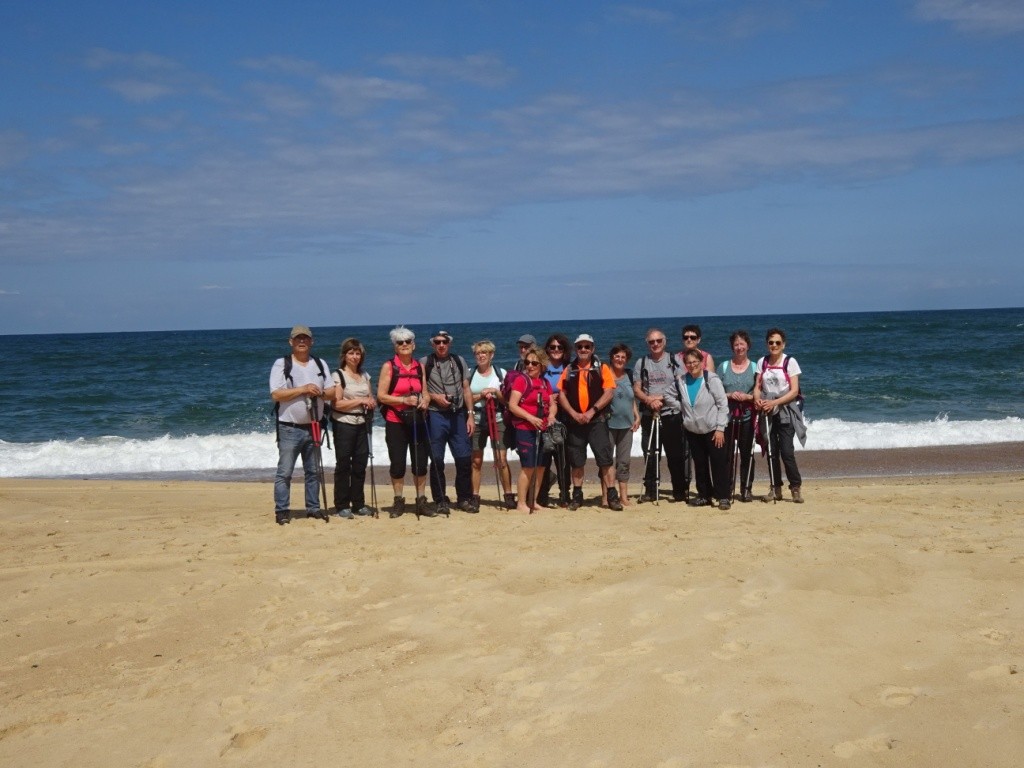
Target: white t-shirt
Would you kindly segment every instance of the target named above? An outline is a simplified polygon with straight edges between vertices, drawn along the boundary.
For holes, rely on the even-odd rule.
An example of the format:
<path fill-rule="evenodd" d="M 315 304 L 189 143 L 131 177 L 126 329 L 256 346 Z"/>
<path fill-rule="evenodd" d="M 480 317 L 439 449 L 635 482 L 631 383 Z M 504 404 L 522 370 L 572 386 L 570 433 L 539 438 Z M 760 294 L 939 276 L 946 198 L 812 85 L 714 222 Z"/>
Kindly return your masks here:
<path fill-rule="evenodd" d="M 768 400 L 778 399 L 789 392 L 791 388 L 786 376 L 787 372 L 790 378 L 801 374 L 801 369 L 796 359 L 784 354 L 779 366 L 766 366 L 767 357 L 763 357 L 758 360 L 756 370 L 761 378 L 761 395 L 763 399 Z M 789 361 L 788 368 L 784 369 L 785 362 L 788 357 Z"/>
<path fill-rule="evenodd" d="M 507 373 L 492 364 L 490 373 L 486 376 L 480 373 L 478 369 L 474 369 L 470 384 L 471 394 L 478 395 L 485 389 L 500 389 L 501 381 Z M 476 421 L 479 423 L 484 412 L 485 399 L 481 399 L 474 404 Z M 496 421 L 502 422 L 501 409 L 499 406 L 496 411 Z"/>
<path fill-rule="evenodd" d="M 296 361 L 293 356 L 289 382 L 284 375 L 284 358 L 278 358 L 273 364 L 269 379 L 270 391 L 299 387 L 312 383 L 323 389 L 331 388 L 330 370 L 324 360 L 320 358 L 320 363 L 323 368 L 324 376 L 322 377 L 313 356 L 304 365 Z M 299 424 L 310 424 L 305 395 L 279 402 L 278 421 Z M 323 415 L 324 402 L 322 398 L 316 398 L 316 417 L 318 421 Z"/>

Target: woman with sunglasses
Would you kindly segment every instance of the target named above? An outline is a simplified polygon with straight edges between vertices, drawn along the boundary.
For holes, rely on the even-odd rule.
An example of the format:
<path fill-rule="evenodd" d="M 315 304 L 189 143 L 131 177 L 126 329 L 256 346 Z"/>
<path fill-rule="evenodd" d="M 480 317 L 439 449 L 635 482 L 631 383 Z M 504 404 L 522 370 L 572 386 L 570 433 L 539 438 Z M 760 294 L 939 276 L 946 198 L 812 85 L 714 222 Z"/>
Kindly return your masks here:
<path fill-rule="evenodd" d="M 696 350 L 701 354 L 703 370 L 715 371 L 715 363 L 711 354 L 703 350 L 699 349 L 702 333 L 699 325 L 693 324 L 689 324 L 684 326 L 681 333 L 683 345 L 683 349 L 676 355 L 676 359 L 681 368 L 683 365 L 683 357 L 686 351 L 691 350 Z"/>
<path fill-rule="evenodd" d="M 537 501 L 542 474 L 538 471 L 541 455 L 541 433 L 553 420 L 557 410 L 556 401 L 550 386 L 542 373 L 548 362 L 545 353 L 533 345 L 523 357 L 524 375 L 515 379 L 509 399 L 509 410 L 512 416 L 512 426 L 515 430 L 517 452 L 520 459 L 521 469 L 518 481 L 518 512 L 531 513 L 539 508 Z"/>
<path fill-rule="evenodd" d="M 425 395 L 427 385 L 424 367 L 412 357 L 415 347 L 415 333 L 403 326 L 398 326 L 389 333 L 395 352 L 394 357 L 383 364 L 379 378 L 377 397 L 385 417 L 385 436 L 390 462 L 389 472 L 394 492 L 394 503 L 389 516 L 393 518 L 400 517 L 405 512 L 404 484 L 407 453 L 411 453 L 416 499 L 417 514 L 430 517 L 435 513 L 428 507 L 425 492 L 429 447 L 425 422 L 425 415 L 430 400 Z"/>
<path fill-rule="evenodd" d="M 538 504 L 545 508 L 567 507 L 569 500 L 570 480 L 569 467 L 563 446 L 561 450 L 545 453 L 542 457 L 541 487 L 538 496 Z M 544 348 L 548 361 L 543 375 L 551 387 L 553 394 L 557 398 L 559 392 L 558 383 L 569 359 L 570 342 L 565 334 L 555 332 L 547 338 Z M 550 498 L 551 488 L 557 481 L 559 501 L 557 506 Z M 559 410 L 555 418 L 565 425 L 565 414 Z"/>
<path fill-rule="evenodd" d="M 795 459 L 794 436 L 798 438 L 803 446 L 806 439 L 806 430 L 802 412 L 799 381 L 801 369 L 796 359 L 784 354 L 786 343 L 786 334 L 780 328 L 771 328 L 766 335 L 768 354 L 757 362 L 757 375 L 753 394 L 755 407 L 761 415 L 762 432 L 770 437 L 769 449 L 770 471 L 772 486 L 769 500 L 782 500 L 781 464 L 784 468 L 794 503 L 802 503 L 801 476 Z"/>
<path fill-rule="evenodd" d="M 678 377 L 681 396 L 682 418 L 686 438 L 693 462 L 697 496 L 688 501 L 689 506 L 708 506 L 717 498 L 719 508 L 725 510 L 731 507 L 728 451 L 726 447 L 725 432 L 729 419 L 728 403 L 722 381 L 715 372 L 703 370 L 704 359 L 699 349 L 694 348 L 683 352 L 683 362 L 687 373 Z"/>

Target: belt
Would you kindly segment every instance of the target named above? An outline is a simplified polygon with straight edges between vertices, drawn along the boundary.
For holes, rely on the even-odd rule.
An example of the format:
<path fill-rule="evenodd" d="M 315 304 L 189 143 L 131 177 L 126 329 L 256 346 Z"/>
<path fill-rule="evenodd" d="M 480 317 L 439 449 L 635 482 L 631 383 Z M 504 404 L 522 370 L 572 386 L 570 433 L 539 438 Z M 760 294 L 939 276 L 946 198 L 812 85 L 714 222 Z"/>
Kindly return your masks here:
<path fill-rule="evenodd" d="M 302 429 L 311 429 L 312 425 L 311 423 L 307 423 L 303 424 L 283 421 L 278 421 L 277 424 Z"/>

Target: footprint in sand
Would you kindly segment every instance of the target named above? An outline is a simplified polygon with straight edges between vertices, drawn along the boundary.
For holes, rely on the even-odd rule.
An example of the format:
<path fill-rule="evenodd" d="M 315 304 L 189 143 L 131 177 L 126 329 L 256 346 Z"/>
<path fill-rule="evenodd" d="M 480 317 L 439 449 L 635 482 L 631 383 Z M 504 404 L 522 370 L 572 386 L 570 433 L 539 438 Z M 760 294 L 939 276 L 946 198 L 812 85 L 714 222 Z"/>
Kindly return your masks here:
<path fill-rule="evenodd" d="M 752 726 L 750 716 L 742 710 L 736 709 L 727 709 L 720 713 L 712 726 L 705 731 L 706 735 L 714 737 L 735 738 L 739 729 L 750 730 Z"/>
<path fill-rule="evenodd" d="M 684 589 L 680 588 L 665 596 L 665 600 L 675 602 L 684 600 L 692 594 L 696 590 L 692 589 Z"/>
<path fill-rule="evenodd" d="M 843 742 L 833 746 L 833 752 L 837 757 L 848 759 L 865 752 L 877 753 L 895 749 L 897 741 L 884 733 L 856 740 Z"/>
<path fill-rule="evenodd" d="M 683 691 L 690 694 L 697 694 L 707 690 L 707 685 L 698 681 L 694 675 L 688 671 L 676 671 L 669 673 L 663 674 L 662 679 L 669 683 L 678 687 Z"/>
<path fill-rule="evenodd" d="M 719 650 L 712 652 L 712 656 L 720 660 L 727 661 L 734 659 L 748 651 L 750 647 L 750 642 L 742 640 L 735 640 L 723 644 Z"/>
<path fill-rule="evenodd" d="M 266 728 L 260 727 L 254 729 L 240 730 L 233 733 L 228 743 L 221 752 L 222 757 L 233 751 L 244 751 L 254 746 L 264 740 L 270 731 Z"/>
<path fill-rule="evenodd" d="M 993 645 L 1003 645 L 1007 643 L 1011 637 L 1010 633 L 993 628 L 984 628 L 979 630 L 979 634 L 984 640 Z"/>
<path fill-rule="evenodd" d="M 917 688 L 908 688 L 892 686 L 888 686 L 883 688 L 879 696 L 881 703 L 889 707 L 901 707 L 911 705 L 921 694 L 921 689 Z"/>
<path fill-rule="evenodd" d="M 997 679 L 1005 677 L 1018 675 L 1019 669 L 1017 665 L 1013 664 L 1001 664 L 995 665 L 969 673 L 968 677 L 973 680 Z M 1021 677 L 1017 677 L 1017 682 L 1021 681 Z"/>

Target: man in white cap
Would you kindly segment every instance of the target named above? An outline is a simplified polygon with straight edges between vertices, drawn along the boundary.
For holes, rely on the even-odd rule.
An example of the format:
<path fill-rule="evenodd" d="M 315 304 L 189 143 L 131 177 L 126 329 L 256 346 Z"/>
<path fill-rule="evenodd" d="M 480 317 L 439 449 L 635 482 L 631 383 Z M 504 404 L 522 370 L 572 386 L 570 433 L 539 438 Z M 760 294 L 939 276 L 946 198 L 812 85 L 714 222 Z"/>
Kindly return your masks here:
<path fill-rule="evenodd" d="M 304 473 L 305 507 L 307 517 L 326 517 L 326 510 L 320 510 L 320 489 L 315 452 L 321 450 L 312 437 L 312 423 L 322 418 L 325 400 L 333 399 L 335 390 L 328 365 L 323 359 L 312 356 L 313 334 L 308 326 L 297 325 L 292 328 L 289 338 L 291 354 L 275 361 L 272 367 L 269 380 L 271 397 L 275 404 L 277 441 L 279 457 L 274 486 L 275 519 L 280 526 L 290 522 L 290 484 L 297 458 L 301 455 Z"/>
<path fill-rule="evenodd" d="M 433 352 L 419 360 L 426 373 L 428 395 L 430 399 L 427 415 L 427 429 L 430 446 L 431 466 L 429 477 L 433 499 L 438 513 L 450 514 L 444 471 L 444 457 L 446 447 L 450 448 L 455 466 L 455 486 L 458 508 L 467 512 L 474 512 L 472 497 L 472 448 L 470 439 L 474 431 L 473 401 L 470 386 L 470 372 L 462 356 L 451 354 L 452 335 L 443 329 L 431 336 Z"/>
<path fill-rule="evenodd" d="M 594 338 L 588 334 L 580 334 L 575 341 L 576 357 L 563 372 L 559 382 L 559 404 L 567 415 L 568 430 L 566 445 L 573 490 L 568 509 L 575 510 L 582 506 L 584 471 L 588 444 L 594 455 L 602 485 L 602 505 L 607 505 L 607 489 L 613 487 L 613 458 L 607 422 L 607 407 L 613 399 L 616 387 L 614 376 L 608 366 L 594 360 Z"/>

